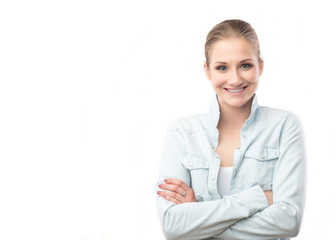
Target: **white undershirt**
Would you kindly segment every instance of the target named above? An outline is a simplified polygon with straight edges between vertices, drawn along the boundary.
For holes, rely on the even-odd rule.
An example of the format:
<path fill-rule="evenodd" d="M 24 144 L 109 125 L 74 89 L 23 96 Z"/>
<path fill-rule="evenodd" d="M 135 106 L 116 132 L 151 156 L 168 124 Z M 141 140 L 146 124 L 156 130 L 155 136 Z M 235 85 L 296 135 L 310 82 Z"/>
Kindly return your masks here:
<path fill-rule="evenodd" d="M 232 175 L 233 167 L 220 167 L 218 175 L 218 180 L 217 184 L 218 188 L 218 191 L 221 197 L 228 195 L 229 195 L 230 191 L 230 187 L 231 179 Z"/>

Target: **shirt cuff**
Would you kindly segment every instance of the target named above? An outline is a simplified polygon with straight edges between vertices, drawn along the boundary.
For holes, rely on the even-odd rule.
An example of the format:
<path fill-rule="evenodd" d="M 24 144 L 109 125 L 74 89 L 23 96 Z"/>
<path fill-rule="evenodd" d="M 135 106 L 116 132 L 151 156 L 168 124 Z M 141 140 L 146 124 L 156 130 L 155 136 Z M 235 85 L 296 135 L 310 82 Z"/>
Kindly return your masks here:
<path fill-rule="evenodd" d="M 239 193 L 233 195 L 239 195 L 239 199 L 247 205 L 251 212 L 256 212 L 260 210 L 262 210 L 268 207 L 268 203 L 267 199 L 263 190 L 259 185 L 256 185 L 246 190 Z"/>

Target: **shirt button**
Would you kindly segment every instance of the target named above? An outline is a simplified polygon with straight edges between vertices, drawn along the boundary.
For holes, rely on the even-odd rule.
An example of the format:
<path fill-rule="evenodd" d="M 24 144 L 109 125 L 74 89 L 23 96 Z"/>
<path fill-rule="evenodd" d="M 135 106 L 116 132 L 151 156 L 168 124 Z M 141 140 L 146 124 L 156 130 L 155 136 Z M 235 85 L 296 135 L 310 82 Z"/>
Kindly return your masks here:
<path fill-rule="evenodd" d="M 219 157 L 217 154 L 216 158 L 220 158 Z"/>
<path fill-rule="evenodd" d="M 261 158 L 264 159 L 266 157 L 263 155 L 261 155 Z"/>
<path fill-rule="evenodd" d="M 189 166 L 192 167 L 193 165 L 193 163 L 190 163 Z"/>
<path fill-rule="evenodd" d="M 212 149 L 215 149 L 215 146 L 212 146 Z"/>
<path fill-rule="evenodd" d="M 237 150 L 241 149 L 239 148 L 241 147 L 237 147 Z"/>
<path fill-rule="evenodd" d="M 246 136 L 244 135 L 241 136 L 244 138 L 246 138 Z"/>
<path fill-rule="evenodd" d="M 215 181 L 215 177 L 212 177 L 211 180 L 214 181 Z"/>

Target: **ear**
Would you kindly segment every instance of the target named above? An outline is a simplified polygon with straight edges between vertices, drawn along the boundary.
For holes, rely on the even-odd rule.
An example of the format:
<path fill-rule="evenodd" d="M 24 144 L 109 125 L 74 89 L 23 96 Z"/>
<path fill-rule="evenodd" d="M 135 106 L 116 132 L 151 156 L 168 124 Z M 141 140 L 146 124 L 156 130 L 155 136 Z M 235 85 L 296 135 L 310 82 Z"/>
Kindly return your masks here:
<path fill-rule="evenodd" d="M 210 80 L 211 82 L 211 77 L 209 68 L 208 67 L 206 62 L 204 62 L 204 68 L 205 74 L 209 81 Z"/>
<path fill-rule="evenodd" d="M 264 66 L 264 62 L 262 58 L 260 58 L 259 61 L 259 76 L 261 76 L 263 72 Z"/>

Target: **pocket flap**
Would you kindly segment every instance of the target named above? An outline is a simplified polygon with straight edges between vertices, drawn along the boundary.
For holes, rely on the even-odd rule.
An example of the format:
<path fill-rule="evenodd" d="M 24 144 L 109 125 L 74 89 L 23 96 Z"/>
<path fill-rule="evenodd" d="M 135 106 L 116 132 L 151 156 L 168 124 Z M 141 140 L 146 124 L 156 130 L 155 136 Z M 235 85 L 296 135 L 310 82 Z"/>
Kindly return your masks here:
<path fill-rule="evenodd" d="M 245 153 L 245 157 L 258 159 L 260 161 L 265 161 L 274 159 L 279 158 L 280 153 L 279 148 L 258 147 L 257 147 L 253 147 L 248 149 L 247 150 Z"/>
<path fill-rule="evenodd" d="M 190 155 L 182 159 L 182 164 L 183 164 L 185 168 L 192 170 L 192 169 L 209 168 L 209 163 L 207 159 L 201 156 Z"/>

